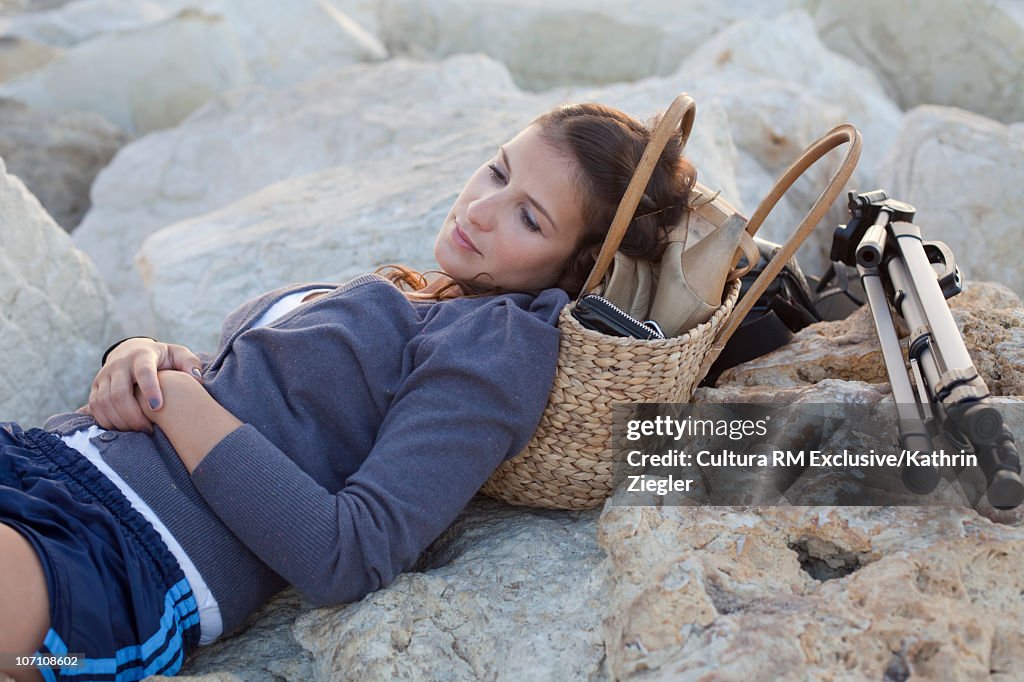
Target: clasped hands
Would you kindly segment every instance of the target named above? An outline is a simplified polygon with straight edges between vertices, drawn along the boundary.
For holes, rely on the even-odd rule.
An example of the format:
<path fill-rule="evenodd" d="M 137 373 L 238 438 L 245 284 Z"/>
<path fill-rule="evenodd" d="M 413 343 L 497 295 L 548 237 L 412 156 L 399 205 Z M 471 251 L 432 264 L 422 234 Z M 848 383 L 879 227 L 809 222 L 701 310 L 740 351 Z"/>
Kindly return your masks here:
<path fill-rule="evenodd" d="M 92 382 L 88 403 L 77 411 L 91 415 L 102 428 L 123 431 L 141 431 L 152 433 L 154 423 L 165 402 L 165 389 L 188 391 L 197 388 L 202 390 L 201 359 L 185 346 L 160 342 L 145 338 L 133 338 L 123 342 L 111 351 L 105 363 Z"/>

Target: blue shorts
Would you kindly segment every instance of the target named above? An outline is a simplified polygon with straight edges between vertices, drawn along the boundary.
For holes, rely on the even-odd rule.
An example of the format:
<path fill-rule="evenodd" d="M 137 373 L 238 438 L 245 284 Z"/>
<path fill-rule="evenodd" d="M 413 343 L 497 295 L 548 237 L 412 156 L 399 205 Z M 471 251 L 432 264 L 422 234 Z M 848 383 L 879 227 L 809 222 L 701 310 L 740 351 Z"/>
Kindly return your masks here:
<path fill-rule="evenodd" d="M 103 681 L 138 680 L 151 675 L 174 675 L 181 667 L 185 654 L 197 645 L 200 633 L 197 603 L 179 565 L 151 524 L 135 511 L 117 487 L 76 450 L 65 445 L 59 437 L 36 428 L 25 432 L 15 424 L 0 423 L 0 521 L 22 534 L 35 549 L 43 566 L 49 595 L 51 627 L 38 653 L 42 655 L 81 654 L 77 668 L 39 668 L 45 680 Z"/>

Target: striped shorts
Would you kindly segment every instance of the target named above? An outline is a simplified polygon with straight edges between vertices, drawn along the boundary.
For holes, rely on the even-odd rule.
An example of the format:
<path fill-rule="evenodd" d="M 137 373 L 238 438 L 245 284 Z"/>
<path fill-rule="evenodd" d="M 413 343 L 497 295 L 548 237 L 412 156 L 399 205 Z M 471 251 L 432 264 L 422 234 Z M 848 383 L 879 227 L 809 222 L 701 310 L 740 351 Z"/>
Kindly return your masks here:
<path fill-rule="evenodd" d="M 197 645 L 200 632 L 197 604 L 183 572 L 152 525 L 133 508 L 117 487 L 76 450 L 65 445 L 59 437 L 36 428 L 25 432 L 16 424 L 0 423 L 0 521 L 22 534 L 37 552 L 44 570 L 50 603 L 50 628 L 38 653 L 42 656 L 79 655 L 74 667 L 39 667 L 45 680 L 72 680 L 76 682 L 139 680 L 151 675 L 174 675 L 181 667 L 185 655 Z"/>

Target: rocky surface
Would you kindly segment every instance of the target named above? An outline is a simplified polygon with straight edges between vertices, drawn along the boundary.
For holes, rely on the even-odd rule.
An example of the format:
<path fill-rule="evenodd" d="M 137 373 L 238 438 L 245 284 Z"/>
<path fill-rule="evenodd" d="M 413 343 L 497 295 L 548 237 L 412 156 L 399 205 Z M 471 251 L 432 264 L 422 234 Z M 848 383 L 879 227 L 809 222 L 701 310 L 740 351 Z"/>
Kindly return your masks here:
<path fill-rule="evenodd" d="M 0 158 L 4 159 L 8 172 L 19 177 L 39 200 L 51 217 L 69 232 L 77 226 L 90 206 L 89 191 L 95 177 L 128 139 L 123 132 L 98 115 L 87 112 L 72 112 L 65 114 L 51 114 L 35 111 L 15 100 L 0 98 Z"/>
<path fill-rule="evenodd" d="M 1024 99 L 1021 95 L 1024 81 L 1024 7 L 1015 0 L 931 0 L 924 12 L 921 5 L 911 0 L 867 0 L 853 4 L 842 0 L 816 0 L 807 4 L 814 12 L 822 40 L 832 48 L 865 65 L 881 77 L 891 94 L 904 109 L 927 103 L 946 105 L 973 111 L 1006 123 L 1024 120 Z"/>
<path fill-rule="evenodd" d="M 311 0 L 299 0 L 282 10 L 278 3 L 254 3 L 243 7 L 234 2 L 183 3 L 180 11 L 154 23 L 139 22 L 137 27 L 119 29 L 107 27 L 107 31 L 71 46 L 49 64 L 0 86 L 0 93 L 17 98 L 37 108 L 50 111 L 83 109 L 100 113 L 133 134 L 171 127 L 220 92 L 248 85 L 282 86 L 329 68 L 388 56 L 378 40 L 332 5 Z"/>
<path fill-rule="evenodd" d="M 612 588 L 603 628 L 610 672 L 614 679 L 715 680 L 782 679 L 1015 679 L 1024 665 L 1018 646 L 1024 634 L 1020 591 L 1024 584 L 1014 567 L 1024 549 L 1022 529 L 996 525 L 972 512 L 951 509 L 872 507 L 717 508 L 612 506 L 607 506 L 599 524 L 600 545 L 607 551 Z"/>
<path fill-rule="evenodd" d="M 515 679 L 608 680 L 601 624 L 609 578 L 604 569 L 604 553 L 597 545 L 598 511 L 564 512 L 514 509 L 480 497 L 469 506 L 451 528 L 428 549 L 415 571 L 401 575 L 391 587 L 344 607 L 313 609 L 290 591 L 277 598 L 243 634 L 200 651 L 188 661 L 182 673 L 204 681 L 226 670 L 248 682 L 321 679 L 446 679 L 450 680 Z M 556 632 L 550 624 L 561 623 Z"/>
<path fill-rule="evenodd" d="M 976 114 L 948 107 L 920 106 L 906 113 L 899 135 L 879 170 L 878 181 L 895 195 L 914 205 L 917 211 L 914 223 L 921 227 L 923 239 L 943 241 L 951 248 L 958 264 L 968 277 L 1002 282 L 1018 293 L 1024 292 L 1024 274 L 1019 256 L 1024 250 L 1024 193 L 1006 190 L 1003 182 L 1012 178 L 1024 178 L 1024 123 L 1004 125 Z"/>
<path fill-rule="evenodd" d="M 109 295 L 93 264 L 73 246 L 70 238 L 46 213 L 20 180 L 8 173 L 0 160 L 0 301 L 0 413 L 5 421 L 16 421 L 29 425 L 39 425 L 47 416 L 83 405 L 100 356 L 118 332 Z"/>
<path fill-rule="evenodd" d="M 666 0 L 657 0 L 629 5 L 609 0 L 578 1 L 574 0 L 528 0 L 524 2 L 486 0 L 468 5 L 457 0 L 387 0 L 380 4 L 380 35 L 393 52 L 421 58 L 435 58 L 463 52 L 483 52 L 507 65 L 521 88 L 537 91 L 559 85 L 634 81 L 649 76 L 673 73 L 680 61 L 718 31 L 743 18 L 771 16 L 788 8 L 786 0 L 695 0 L 684 5 Z"/>
<path fill-rule="evenodd" d="M 9 80 L 21 74 L 38 69 L 45 65 L 59 54 L 59 50 L 30 39 L 9 35 L 2 35 L 0 39 L 0 82 Z"/>

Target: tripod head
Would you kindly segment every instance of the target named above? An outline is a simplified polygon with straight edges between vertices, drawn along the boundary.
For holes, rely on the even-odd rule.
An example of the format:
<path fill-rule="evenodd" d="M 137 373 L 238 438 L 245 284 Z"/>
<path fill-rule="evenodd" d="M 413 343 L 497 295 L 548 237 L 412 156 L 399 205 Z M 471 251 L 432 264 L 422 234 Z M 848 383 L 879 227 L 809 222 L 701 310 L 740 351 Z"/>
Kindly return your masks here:
<path fill-rule="evenodd" d="M 893 256 L 891 249 L 886 252 L 886 244 L 893 240 L 888 240 L 885 233 L 888 225 L 899 222 L 912 222 L 916 213 L 915 207 L 905 202 L 889 198 L 883 189 L 860 193 L 851 190 L 848 194 L 848 206 L 851 216 L 850 222 L 835 229 L 829 258 L 849 266 L 881 267 L 883 259 Z M 948 299 L 962 292 L 962 278 L 951 251 L 946 244 L 940 241 L 922 242 L 925 254 L 936 273 L 936 277 L 944 297 Z"/>
<path fill-rule="evenodd" d="M 907 203 L 889 198 L 883 189 L 862 193 L 851 190 L 848 194 L 848 208 L 852 217 L 849 222 L 836 228 L 829 258 L 855 268 L 858 263 L 857 256 L 858 247 L 870 228 L 878 223 L 880 218 L 887 218 L 888 222 L 912 222 L 917 209 Z M 864 265 L 878 265 L 874 263 Z"/>

